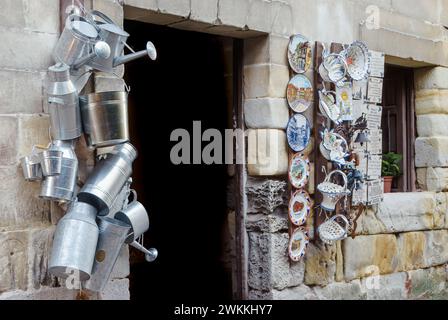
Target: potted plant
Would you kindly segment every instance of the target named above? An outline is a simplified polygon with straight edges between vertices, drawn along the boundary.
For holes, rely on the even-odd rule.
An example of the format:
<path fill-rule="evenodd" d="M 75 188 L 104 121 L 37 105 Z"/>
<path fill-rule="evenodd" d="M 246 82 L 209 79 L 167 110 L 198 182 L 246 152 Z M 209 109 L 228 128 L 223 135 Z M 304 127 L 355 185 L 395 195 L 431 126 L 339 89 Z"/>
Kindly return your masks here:
<path fill-rule="evenodd" d="M 399 154 L 392 152 L 386 153 L 388 154 L 383 154 L 382 165 L 382 176 L 384 179 L 384 193 L 390 193 L 392 188 L 393 179 L 402 175 L 401 167 L 400 167 L 403 156 Z"/>

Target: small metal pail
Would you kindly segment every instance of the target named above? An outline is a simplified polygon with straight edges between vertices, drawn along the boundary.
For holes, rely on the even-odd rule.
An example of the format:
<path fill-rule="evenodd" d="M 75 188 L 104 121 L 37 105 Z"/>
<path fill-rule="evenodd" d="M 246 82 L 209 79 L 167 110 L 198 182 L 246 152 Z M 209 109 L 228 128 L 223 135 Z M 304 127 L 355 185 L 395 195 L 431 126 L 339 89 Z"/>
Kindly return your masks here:
<path fill-rule="evenodd" d="M 127 96 L 127 92 L 113 91 L 108 92 L 94 93 L 80 97 L 80 105 L 83 125 L 87 143 L 89 147 L 104 147 L 124 143 L 129 141 L 128 113 Z"/>
<path fill-rule="evenodd" d="M 98 240 L 99 230 L 95 220 L 97 212 L 93 206 L 82 202 L 74 202 L 64 217 L 58 223 L 54 237 L 49 267 L 49 272 L 57 277 L 66 278 L 71 275 L 75 277 L 79 276 L 79 281 L 84 281 L 90 278 L 94 261 L 95 253 Z"/>
<path fill-rule="evenodd" d="M 25 180 L 30 181 L 34 181 L 41 180 L 42 178 L 42 170 L 39 157 L 38 155 L 30 155 L 32 156 L 28 156 L 21 158 L 21 164 Z"/>
<path fill-rule="evenodd" d="M 115 219 L 122 221 L 132 227 L 125 241 L 128 244 L 132 243 L 140 237 L 144 233 L 149 229 L 149 221 L 148 214 L 145 208 L 141 203 L 136 200 L 136 194 L 134 191 L 134 199 L 127 207 L 115 214 Z"/>
<path fill-rule="evenodd" d="M 44 176 L 53 176 L 58 175 L 61 173 L 62 167 L 62 159 L 63 153 L 62 151 L 52 150 L 45 150 L 39 154 L 40 156 L 40 161 L 42 169 L 42 172 Z"/>
<path fill-rule="evenodd" d="M 85 288 L 97 292 L 104 290 L 119 254 L 122 246 L 130 230 L 130 226 L 118 220 L 107 217 L 100 217 L 98 220 L 99 236 L 92 273 L 90 279 L 85 284 Z"/>

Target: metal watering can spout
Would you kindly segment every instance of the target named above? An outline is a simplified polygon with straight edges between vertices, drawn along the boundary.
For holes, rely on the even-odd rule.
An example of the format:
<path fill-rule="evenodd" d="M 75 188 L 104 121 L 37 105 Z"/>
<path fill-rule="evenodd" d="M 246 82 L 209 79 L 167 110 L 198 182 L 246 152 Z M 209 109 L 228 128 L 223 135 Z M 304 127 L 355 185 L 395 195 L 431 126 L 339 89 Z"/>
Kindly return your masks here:
<path fill-rule="evenodd" d="M 92 60 L 97 57 L 103 59 L 108 59 L 111 54 L 111 49 L 109 45 L 105 42 L 103 41 L 99 41 L 94 45 L 94 49 L 93 52 L 82 58 L 77 61 L 76 62 L 73 66 L 74 69 L 78 69 L 80 68 Z"/>
<path fill-rule="evenodd" d="M 148 41 L 146 46 L 146 50 L 144 50 L 133 53 L 115 58 L 114 60 L 113 67 L 116 67 L 122 64 L 138 59 L 147 55 L 148 55 L 150 59 L 154 61 L 155 60 L 157 59 L 157 51 L 154 45 L 151 41 Z"/>
<path fill-rule="evenodd" d="M 136 241 L 135 241 L 130 244 L 130 245 L 145 254 L 145 260 L 148 262 L 152 262 L 156 260 L 158 256 L 158 252 L 157 249 L 153 248 L 147 249 L 139 243 Z"/>

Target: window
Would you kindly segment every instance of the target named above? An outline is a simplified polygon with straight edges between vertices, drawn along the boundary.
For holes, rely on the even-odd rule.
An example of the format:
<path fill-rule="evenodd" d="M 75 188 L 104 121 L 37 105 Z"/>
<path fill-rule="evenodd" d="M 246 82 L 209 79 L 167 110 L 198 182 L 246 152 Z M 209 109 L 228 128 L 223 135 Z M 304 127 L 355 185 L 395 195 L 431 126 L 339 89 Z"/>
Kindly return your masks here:
<path fill-rule="evenodd" d="M 383 141 L 383 153 L 392 152 L 398 153 L 403 155 L 402 168 L 404 175 L 394 180 L 393 192 L 409 192 L 416 191 L 416 178 L 414 160 L 414 145 L 416 137 L 415 122 L 414 91 L 413 69 L 399 67 L 386 64 L 383 93 L 383 110 L 382 119 Z"/>

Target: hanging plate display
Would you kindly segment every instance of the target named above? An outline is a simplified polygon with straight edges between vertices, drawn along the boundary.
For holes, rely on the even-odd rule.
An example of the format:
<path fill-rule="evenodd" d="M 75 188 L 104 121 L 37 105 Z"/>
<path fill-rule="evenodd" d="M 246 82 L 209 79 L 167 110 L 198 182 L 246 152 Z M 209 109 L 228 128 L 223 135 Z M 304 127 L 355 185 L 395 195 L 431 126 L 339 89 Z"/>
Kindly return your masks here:
<path fill-rule="evenodd" d="M 342 55 L 333 53 L 334 54 L 330 54 L 324 58 L 323 63 L 324 68 L 326 69 L 328 73 L 328 77 L 333 83 L 338 84 L 344 79 L 347 73 L 347 66 L 345 60 L 345 59 Z"/>
<path fill-rule="evenodd" d="M 293 156 L 290 162 L 289 171 L 288 176 L 289 174 L 289 179 L 291 184 L 294 188 L 299 189 L 305 187 L 308 182 L 309 178 L 310 170 L 310 166 L 309 159 L 305 155 L 301 154 L 297 154 Z"/>
<path fill-rule="evenodd" d="M 290 107 L 294 112 L 301 113 L 305 112 L 309 108 L 312 103 L 313 97 L 313 91 L 312 84 L 306 76 L 299 74 L 292 78 L 289 83 L 287 89 L 287 97 L 288 103 Z"/>
<path fill-rule="evenodd" d="M 301 226 L 305 224 L 308 217 L 309 217 L 311 206 L 311 199 L 306 191 L 298 190 L 293 196 L 290 200 L 289 207 L 289 218 L 291 222 L 296 226 Z"/>
<path fill-rule="evenodd" d="M 335 92 L 322 90 L 323 91 L 319 91 L 319 109 L 323 115 L 332 121 L 337 125 L 341 123 L 340 119 L 341 115 L 341 111 L 337 104 L 336 103 L 336 96 Z"/>
<path fill-rule="evenodd" d="M 350 76 L 353 80 L 359 81 L 367 78 L 369 69 L 369 61 L 368 48 L 362 41 L 356 41 L 341 53 L 344 57 L 347 65 L 347 71 Z"/>
<path fill-rule="evenodd" d="M 305 229 L 301 228 L 297 228 L 292 234 L 290 238 L 290 241 L 288 249 L 289 253 L 289 256 L 292 261 L 297 262 L 301 260 L 304 256 L 306 251 L 306 249 L 309 243 L 309 238 L 307 233 Z"/>
<path fill-rule="evenodd" d="M 311 130 L 311 126 L 306 117 L 300 114 L 295 114 L 289 121 L 287 128 L 287 137 L 288 143 L 291 149 L 296 152 L 300 152 L 304 150 L 308 145 L 310 141 Z"/>
<path fill-rule="evenodd" d="M 309 68 L 311 64 L 312 54 L 311 44 L 308 39 L 301 35 L 296 35 L 291 37 L 288 48 L 288 57 L 289 63 L 294 72 L 299 73 L 305 73 Z"/>

